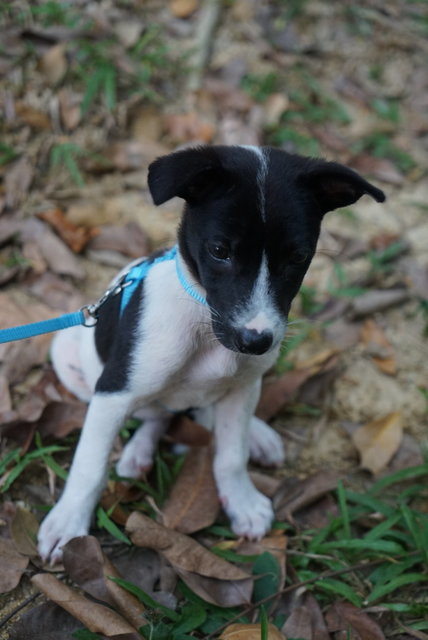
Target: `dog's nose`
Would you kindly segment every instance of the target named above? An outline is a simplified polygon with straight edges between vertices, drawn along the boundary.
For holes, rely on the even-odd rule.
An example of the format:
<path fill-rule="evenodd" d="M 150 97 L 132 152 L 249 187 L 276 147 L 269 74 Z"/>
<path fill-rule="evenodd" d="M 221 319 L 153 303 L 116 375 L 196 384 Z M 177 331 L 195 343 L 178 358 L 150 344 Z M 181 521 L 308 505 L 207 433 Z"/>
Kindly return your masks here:
<path fill-rule="evenodd" d="M 249 354 L 260 355 L 266 352 L 271 347 L 273 340 L 273 334 L 268 330 L 260 332 L 253 329 L 242 328 L 237 335 L 237 345 L 240 352 Z"/>

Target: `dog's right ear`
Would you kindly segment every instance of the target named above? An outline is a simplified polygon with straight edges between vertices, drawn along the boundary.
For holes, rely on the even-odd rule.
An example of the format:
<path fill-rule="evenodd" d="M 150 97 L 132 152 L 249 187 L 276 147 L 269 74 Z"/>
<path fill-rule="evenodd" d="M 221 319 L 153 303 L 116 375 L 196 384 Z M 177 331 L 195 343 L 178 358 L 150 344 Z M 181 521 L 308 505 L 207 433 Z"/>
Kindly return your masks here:
<path fill-rule="evenodd" d="M 176 196 L 182 198 L 191 204 L 203 201 L 214 189 L 220 185 L 226 186 L 227 182 L 225 172 L 216 153 L 209 147 L 197 147 L 182 150 L 159 158 L 149 165 L 148 184 L 154 202 L 157 206 Z"/>

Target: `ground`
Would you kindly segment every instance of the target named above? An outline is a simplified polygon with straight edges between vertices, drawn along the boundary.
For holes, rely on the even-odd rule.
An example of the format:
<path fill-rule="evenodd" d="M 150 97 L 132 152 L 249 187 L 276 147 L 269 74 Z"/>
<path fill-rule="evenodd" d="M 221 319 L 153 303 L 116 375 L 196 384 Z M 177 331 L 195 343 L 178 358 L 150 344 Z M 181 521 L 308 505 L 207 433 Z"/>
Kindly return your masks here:
<path fill-rule="evenodd" d="M 172 0 L 168 2 L 16 2 L 0 7 L 2 141 L 0 145 L 0 323 L 4 327 L 49 317 L 97 299 L 117 269 L 135 257 L 173 242 L 181 205 L 178 199 L 155 209 L 147 192 L 147 165 L 157 156 L 188 144 L 270 144 L 292 152 L 320 156 L 348 164 L 385 191 L 388 200 L 380 205 L 365 197 L 352 208 L 327 214 L 315 259 L 293 308 L 290 328 L 278 366 L 268 375 L 261 409 L 285 439 L 287 466 L 261 478 L 278 499 L 307 478 L 321 479 L 317 496 L 277 512 L 278 519 L 296 525 L 292 514 L 308 502 L 315 503 L 309 525 L 323 531 L 329 524 L 319 511 L 338 508 L 330 493 L 341 477 L 345 487 L 337 496 L 344 535 L 372 539 L 371 526 L 394 516 L 382 502 L 373 502 L 364 517 L 344 510 L 343 496 L 354 506 L 376 481 L 411 467 L 422 468 L 427 438 L 428 366 L 427 350 L 428 318 L 428 74 L 428 7 L 423 0 L 344 2 L 231 0 Z M 0 407 L 2 422 L 1 484 L 5 501 L 1 514 L 2 555 L 15 573 L 4 586 L 4 633 L 14 638 L 36 637 L 36 625 L 12 631 L 20 615 L 16 607 L 39 590 L 28 580 L 40 566 L 27 542 L 17 542 L 16 528 L 35 528 L 16 519 L 41 512 L 37 505 L 51 504 L 72 455 L 55 447 L 73 446 L 85 409 L 60 387 L 46 361 L 50 337 L 0 346 Z M 314 592 L 327 625 L 320 638 L 367 637 L 367 614 L 379 625 L 371 637 L 426 638 L 426 561 L 421 560 L 408 574 L 405 567 L 395 580 L 412 574 L 419 590 L 389 591 L 394 613 L 387 613 L 382 599 L 370 596 L 365 577 L 330 585 L 330 601 L 323 590 Z M 139 507 L 153 515 L 166 496 L 171 474 L 175 478 L 174 459 L 167 450 L 158 461 L 153 501 L 125 496 L 131 507 L 112 489 L 101 539 L 104 551 L 116 562 L 117 544 L 112 537 L 112 521 L 123 525 L 130 510 Z M 404 521 L 424 532 L 426 540 L 404 548 L 410 556 L 428 544 L 426 490 L 416 471 L 412 494 L 400 485 L 388 498 L 405 505 L 397 525 L 403 541 Z M 217 516 L 214 494 L 212 512 L 190 530 L 190 509 L 180 499 L 169 518 L 184 535 L 206 527 L 197 540 L 231 554 L 244 553 L 239 544 L 207 529 Z M 269 615 L 286 617 L 276 625 L 289 637 L 315 638 L 312 600 L 284 601 Z M 319 571 L 336 571 L 371 558 L 336 555 L 316 568 L 301 561 L 287 569 L 294 585 Z M 306 546 L 299 527 L 288 529 L 291 562 L 294 553 L 328 553 Z M 207 471 L 206 454 L 196 454 L 189 476 Z M 303 609 L 313 622 L 305 629 L 292 618 Z M 162 636 L 158 625 L 155 637 L 186 637 L 170 629 Z M 211 632 L 202 623 L 192 631 L 200 638 Z M 358 611 L 360 628 L 343 602 Z M 162 586 L 161 592 L 176 599 L 176 590 Z M 160 576 L 157 568 L 153 584 L 142 587 L 151 593 Z M 166 558 L 183 580 L 184 569 Z M 101 630 L 78 617 L 82 627 Z M 109 511 L 119 500 L 123 513 Z M 67 576 L 82 587 L 69 566 Z M 401 537 L 393 533 L 384 548 Z M 203 587 L 191 585 L 199 596 Z"/>

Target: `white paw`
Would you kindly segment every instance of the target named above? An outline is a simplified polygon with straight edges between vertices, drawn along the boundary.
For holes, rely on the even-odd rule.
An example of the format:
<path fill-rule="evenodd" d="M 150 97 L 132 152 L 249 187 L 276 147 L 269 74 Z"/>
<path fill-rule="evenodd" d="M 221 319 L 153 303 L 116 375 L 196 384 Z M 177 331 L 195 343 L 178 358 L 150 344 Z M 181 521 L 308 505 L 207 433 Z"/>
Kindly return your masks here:
<path fill-rule="evenodd" d="M 52 566 L 62 560 L 62 547 L 71 539 L 77 536 L 86 535 L 89 530 L 90 518 L 91 514 L 82 514 L 77 506 L 70 507 L 65 503 L 60 500 L 50 512 L 41 524 L 38 534 L 38 550 L 40 555 L 44 562 L 49 561 Z"/>
<path fill-rule="evenodd" d="M 116 471 L 118 475 L 124 478 L 139 478 L 150 470 L 153 465 L 153 451 L 151 447 L 144 448 L 144 447 L 137 446 L 131 441 L 125 446 L 120 459 L 116 466 Z"/>
<path fill-rule="evenodd" d="M 284 450 L 282 440 L 278 433 L 274 429 L 258 418 L 254 416 L 251 420 L 250 425 L 249 438 L 250 456 L 251 460 L 265 466 L 281 466 L 284 462 Z"/>
<path fill-rule="evenodd" d="M 223 494 L 220 499 L 224 509 L 230 520 L 232 529 L 238 536 L 242 536 L 250 539 L 257 540 L 265 536 L 270 529 L 274 518 L 273 508 L 270 500 L 262 494 L 256 490 L 249 480 L 245 484 L 245 488 L 241 485 L 239 491 L 235 492 L 230 492 L 227 496 Z"/>

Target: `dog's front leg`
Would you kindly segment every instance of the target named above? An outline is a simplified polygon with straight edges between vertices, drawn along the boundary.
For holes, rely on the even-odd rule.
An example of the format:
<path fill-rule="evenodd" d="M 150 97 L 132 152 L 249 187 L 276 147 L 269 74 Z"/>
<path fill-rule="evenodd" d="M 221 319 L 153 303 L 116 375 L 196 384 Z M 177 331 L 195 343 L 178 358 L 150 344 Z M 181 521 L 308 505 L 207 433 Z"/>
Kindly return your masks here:
<path fill-rule="evenodd" d="M 247 472 L 247 465 L 249 454 L 249 425 L 260 394 L 260 381 L 251 385 L 233 390 L 217 403 L 215 409 L 215 422 L 214 427 L 216 451 L 214 461 L 214 473 L 221 502 L 224 509 L 230 519 L 232 530 L 238 535 L 254 539 L 261 539 L 270 529 L 273 518 L 273 510 L 270 500 L 258 491 L 253 484 Z"/>
<path fill-rule="evenodd" d="M 64 491 L 61 498 L 42 523 L 38 536 L 38 547 L 41 557 L 45 560 L 49 559 L 52 565 L 62 558 L 62 546 L 73 537 L 88 534 L 92 513 L 101 494 L 106 479 L 109 456 L 115 438 L 128 414 L 131 407 L 131 398 L 129 393 L 119 392 L 115 393 L 96 393 L 92 398 Z"/>

